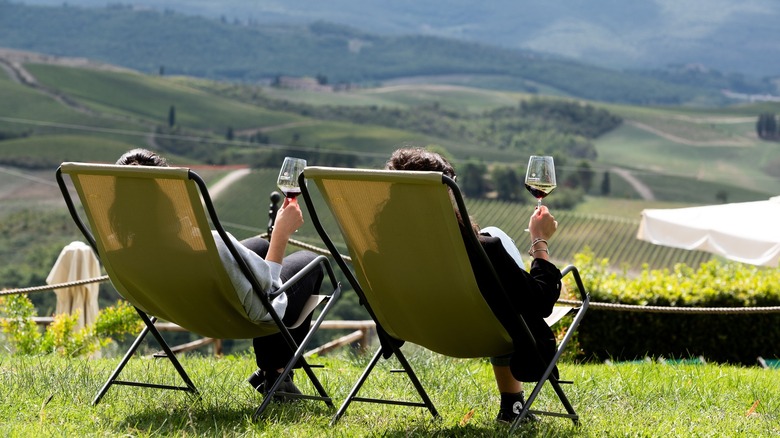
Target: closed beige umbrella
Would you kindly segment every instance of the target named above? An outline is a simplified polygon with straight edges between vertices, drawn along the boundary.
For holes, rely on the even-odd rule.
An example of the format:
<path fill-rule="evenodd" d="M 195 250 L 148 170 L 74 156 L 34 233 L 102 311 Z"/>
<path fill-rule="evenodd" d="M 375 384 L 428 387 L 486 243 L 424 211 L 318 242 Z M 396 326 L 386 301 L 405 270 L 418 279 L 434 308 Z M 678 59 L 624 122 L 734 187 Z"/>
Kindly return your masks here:
<path fill-rule="evenodd" d="M 101 274 L 100 265 L 91 247 L 81 241 L 74 241 L 64 247 L 47 278 L 46 282 L 51 285 L 83 280 L 99 277 Z M 95 323 L 99 309 L 98 300 L 99 283 L 94 283 L 59 289 L 55 289 L 57 300 L 55 314 L 67 313 L 72 314 L 79 310 L 78 329 Z"/>

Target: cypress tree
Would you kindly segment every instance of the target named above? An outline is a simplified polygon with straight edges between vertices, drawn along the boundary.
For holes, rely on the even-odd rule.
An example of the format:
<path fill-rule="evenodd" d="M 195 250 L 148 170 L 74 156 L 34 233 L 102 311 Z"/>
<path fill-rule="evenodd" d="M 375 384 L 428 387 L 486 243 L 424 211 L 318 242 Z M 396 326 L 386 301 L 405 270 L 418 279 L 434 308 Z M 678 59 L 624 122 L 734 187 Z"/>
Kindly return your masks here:
<path fill-rule="evenodd" d="M 601 186 L 601 194 L 604 196 L 609 196 L 611 190 L 610 175 L 608 170 L 604 172 L 602 181 Z"/>

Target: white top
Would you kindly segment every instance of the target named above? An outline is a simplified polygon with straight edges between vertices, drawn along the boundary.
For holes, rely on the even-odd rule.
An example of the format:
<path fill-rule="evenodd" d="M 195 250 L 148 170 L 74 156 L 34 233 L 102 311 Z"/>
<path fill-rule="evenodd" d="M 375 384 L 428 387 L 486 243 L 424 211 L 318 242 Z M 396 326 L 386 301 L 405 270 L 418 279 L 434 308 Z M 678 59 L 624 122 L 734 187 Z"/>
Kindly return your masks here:
<path fill-rule="evenodd" d="M 514 240 L 510 237 L 502 230 L 494 226 L 490 226 L 480 230 L 480 233 L 485 233 L 493 237 L 499 238 L 505 250 L 514 260 L 521 269 L 526 270 L 519 250 L 516 245 Z"/>
<path fill-rule="evenodd" d="M 269 322 L 273 320 L 260 300 L 253 290 L 251 284 L 241 271 L 238 265 L 217 231 L 212 230 L 212 234 L 219 252 L 220 257 L 242 305 L 251 321 L 256 322 Z M 242 258 L 247 264 L 259 283 L 263 287 L 266 294 L 281 287 L 280 273 L 281 265 L 274 262 L 267 261 L 243 245 L 229 233 L 226 233 Z M 286 294 L 282 293 L 271 302 L 272 306 L 280 318 L 284 317 L 288 301 Z"/>

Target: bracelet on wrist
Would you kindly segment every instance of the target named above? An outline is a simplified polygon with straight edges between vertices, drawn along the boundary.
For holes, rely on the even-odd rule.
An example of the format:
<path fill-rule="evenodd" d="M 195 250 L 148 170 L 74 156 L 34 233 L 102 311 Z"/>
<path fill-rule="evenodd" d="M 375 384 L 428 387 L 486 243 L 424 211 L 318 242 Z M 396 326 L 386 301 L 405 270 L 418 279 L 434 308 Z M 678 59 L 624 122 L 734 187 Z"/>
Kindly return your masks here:
<path fill-rule="evenodd" d="M 534 257 L 535 252 L 545 251 L 549 257 L 549 252 L 548 248 L 549 246 L 548 241 L 542 238 L 535 238 L 532 242 L 530 247 L 528 251 L 529 256 Z M 533 248 L 539 243 L 543 243 L 545 244 L 545 248 L 541 248 L 537 249 Z"/>

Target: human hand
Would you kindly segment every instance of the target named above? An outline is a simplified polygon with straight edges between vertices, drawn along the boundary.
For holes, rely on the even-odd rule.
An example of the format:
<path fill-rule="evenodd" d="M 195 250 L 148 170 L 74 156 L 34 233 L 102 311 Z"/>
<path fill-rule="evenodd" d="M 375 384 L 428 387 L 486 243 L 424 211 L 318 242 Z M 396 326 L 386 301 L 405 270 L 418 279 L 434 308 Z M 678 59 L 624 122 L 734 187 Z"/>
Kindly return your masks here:
<path fill-rule="evenodd" d="M 303 219 L 302 212 L 296 198 L 285 198 L 282 206 L 277 213 L 276 219 L 274 223 L 273 236 L 278 234 L 288 239 L 303 223 Z"/>
<path fill-rule="evenodd" d="M 558 223 L 545 205 L 542 205 L 534 210 L 529 221 L 528 229 L 532 240 L 540 239 L 549 240 L 553 235 L 557 229 Z"/>

